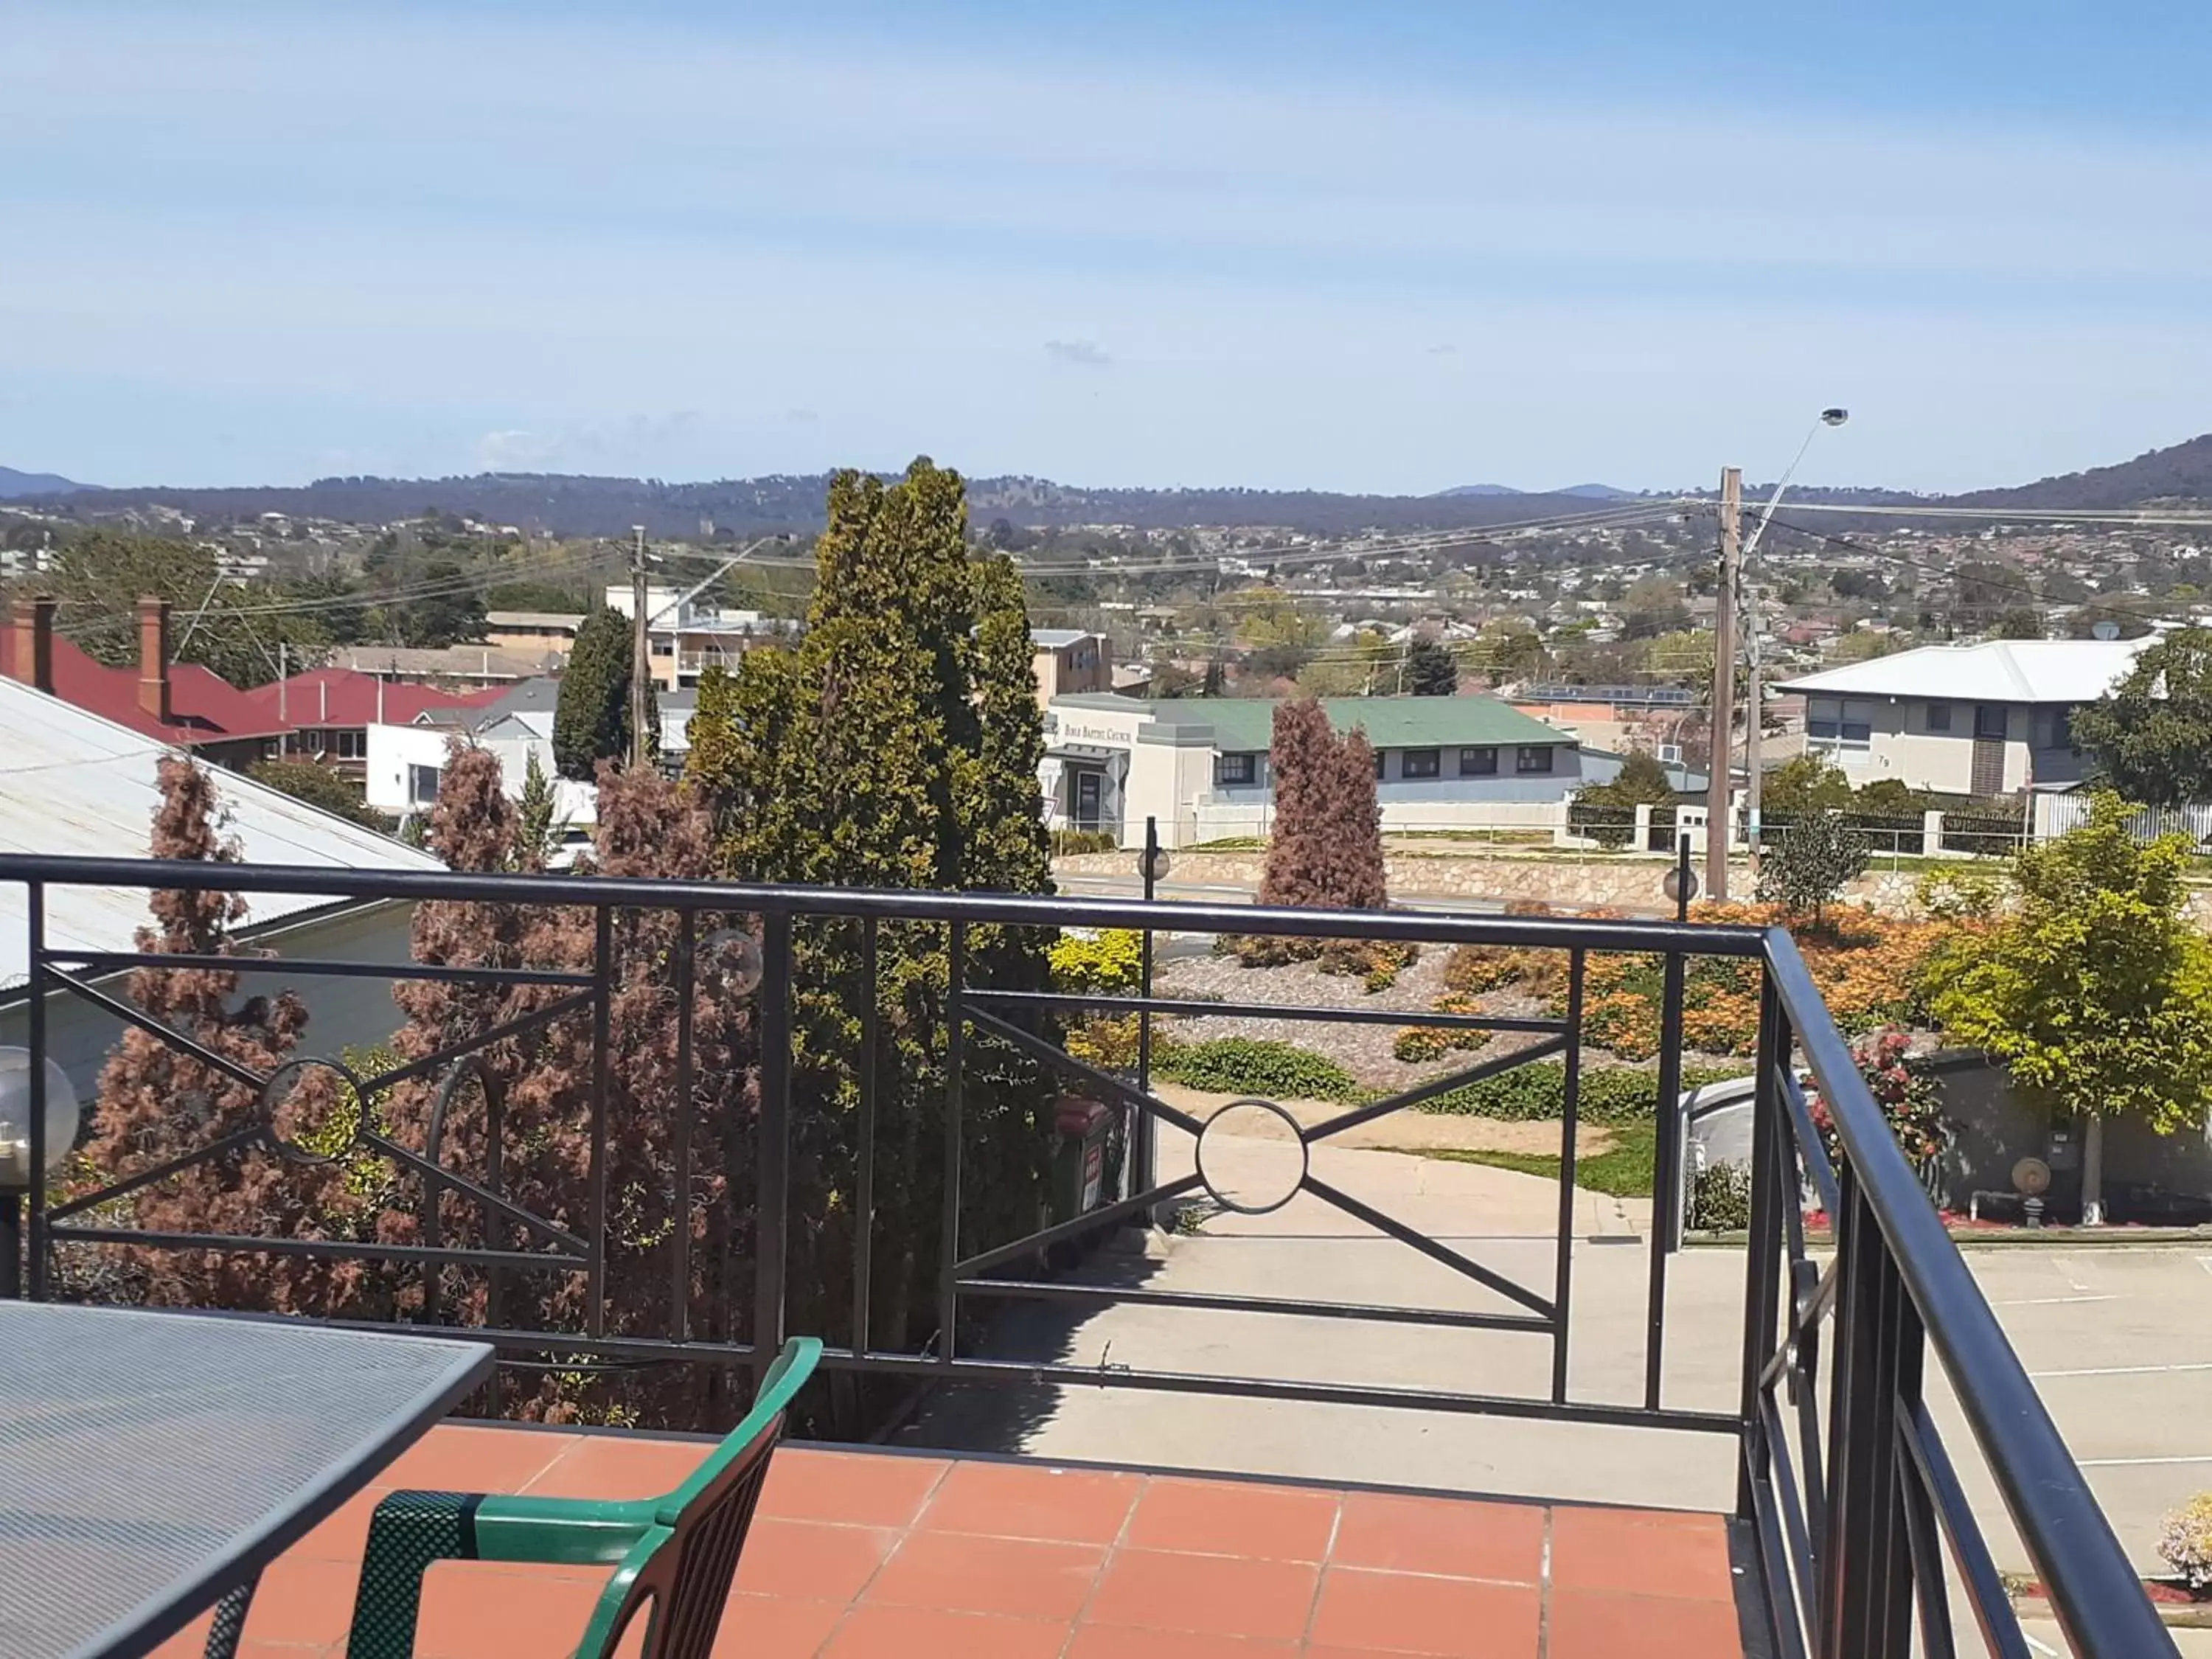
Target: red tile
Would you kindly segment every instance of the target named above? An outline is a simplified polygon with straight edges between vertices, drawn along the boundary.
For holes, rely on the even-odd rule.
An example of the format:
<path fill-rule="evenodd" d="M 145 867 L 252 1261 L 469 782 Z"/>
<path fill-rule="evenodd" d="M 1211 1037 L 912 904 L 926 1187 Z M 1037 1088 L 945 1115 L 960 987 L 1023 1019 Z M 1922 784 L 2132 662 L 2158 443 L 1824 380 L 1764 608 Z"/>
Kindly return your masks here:
<path fill-rule="evenodd" d="M 1536 1583 L 1541 1571 L 1545 1513 L 1540 1506 L 1355 1492 L 1344 1495 L 1331 1565 L 1533 1583 Z"/>
<path fill-rule="evenodd" d="M 866 1602 L 996 1614 L 1015 1618 L 1066 1621 L 1073 1620 L 1091 1592 L 1106 1552 L 1100 1547 L 917 1531 L 908 1536 L 867 1589 Z"/>
<path fill-rule="evenodd" d="M 1303 1651 L 1297 1643 L 1127 1627 L 1085 1625 L 1078 1628 L 1064 1659 L 1293 1659 Z"/>
<path fill-rule="evenodd" d="M 1263 1559 L 1319 1562 L 1326 1558 L 1337 1520 L 1339 1497 L 1332 1492 L 1254 1483 L 1200 1480 L 1161 1477 L 1150 1480 L 1139 1498 L 1125 1541 L 1132 1548 L 1227 1554 Z"/>
<path fill-rule="evenodd" d="M 891 1529 L 757 1517 L 746 1539 L 735 1577 L 737 1589 L 751 1593 L 795 1599 L 850 1602 L 877 1572 L 900 1537 Z"/>
<path fill-rule="evenodd" d="M 1741 1631 L 1734 1603 L 1554 1589 L 1549 1608 L 1549 1659 L 1614 1659 L 1614 1656 L 1633 1653 L 1640 1659 L 1737 1659 L 1743 1652 Z"/>
<path fill-rule="evenodd" d="M 1376 1650 L 1438 1656 L 1480 1656 L 1482 1659 L 1534 1659 L 1538 1641 L 1539 1592 L 1533 1587 L 1331 1567 L 1324 1576 L 1311 1632 L 1313 1643 L 1356 1650 Z"/>
<path fill-rule="evenodd" d="M 847 1612 L 848 1604 L 843 1601 L 789 1600 L 781 1597 L 736 1593 L 728 1599 L 714 1648 L 714 1659 L 811 1659 Z"/>
<path fill-rule="evenodd" d="M 380 1486 L 357 1493 L 286 1553 L 288 1559 L 342 1560 L 358 1565 L 364 1553 L 368 1529 L 374 1508 L 390 1489 Z"/>
<path fill-rule="evenodd" d="M 837 1659 L 1057 1659 L 1068 1639 L 1069 1627 L 1066 1621 L 1027 1620 L 896 1606 L 872 1605 L 854 1608 L 823 1652 Z"/>
<path fill-rule="evenodd" d="M 629 1499 L 662 1496 L 680 1486 L 715 1448 L 711 1443 L 600 1435 L 577 1436 L 563 1455 L 531 1480 L 525 1489 L 532 1496 L 606 1499 Z"/>
<path fill-rule="evenodd" d="M 477 1659 L 494 1652 L 505 1659 L 549 1659 L 573 1654 L 591 1619 L 611 1572 L 529 1567 L 509 1564 L 461 1562 L 434 1565 L 425 1577 L 416 1645 L 417 1659 Z"/>
<path fill-rule="evenodd" d="M 1085 1616 L 1090 1623 L 1291 1641 L 1304 1636 L 1311 1611 L 1319 1568 L 1306 1563 L 1124 1549 L 1115 1554 Z"/>
<path fill-rule="evenodd" d="M 917 1524 L 924 1529 L 1101 1545 L 1117 1540 L 1144 1480 L 1139 1476 L 1108 1471 L 1056 1468 L 1048 1466 L 963 1462 L 955 1464 L 934 1492 Z"/>
<path fill-rule="evenodd" d="M 378 1476 L 378 1484 L 392 1488 L 509 1493 L 520 1491 L 571 1449 L 576 1436 L 526 1428 L 497 1428 L 442 1424 L 435 1426 Z"/>
<path fill-rule="evenodd" d="M 776 1453 L 761 1498 L 760 1514 L 788 1518 L 896 1528 L 909 1526 L 951 1465 L 939 1459 L 783 1449 Z"/>
<path fill-rule="evenodd" d="M 359 1569 L 357 1563 L 301 1559 L 287 1556 L 272 1564 L 263 1574 L 248 1614 L 245 1635 L 257 1642 L 325 1644 L 344 1638 L 351 1620 Z"/>
<path fill-rule="evenodd" d="M 1731 1601 L 1734 1592 L 1724 1528 L 1718 1516 L 1563 1508 L 1553 1511 L 1550 1572 L 1553 1587 L 1615 1593 Z"/>
<path fill-rule="evenodd" d="M 203 1614 L 183 1630 L 163 1643 L 149 1655 L 149 1659 L 202 1659 L 207 1634 L 211 1625 L 213 1613 Z"/>

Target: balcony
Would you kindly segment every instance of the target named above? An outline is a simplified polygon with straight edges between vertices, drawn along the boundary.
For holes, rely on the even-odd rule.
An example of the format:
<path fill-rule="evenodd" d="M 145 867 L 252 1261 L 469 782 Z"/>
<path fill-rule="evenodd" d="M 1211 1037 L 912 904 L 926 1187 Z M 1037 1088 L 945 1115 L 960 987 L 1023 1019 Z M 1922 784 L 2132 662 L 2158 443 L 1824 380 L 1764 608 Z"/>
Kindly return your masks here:
<path fill-rule="evenodd" d="M 1895 1144 L 1787 936 L 1749 928 L 1395 912 L 1349 915 L 1132 901 L 842 891 L 572 878 L 408 875 L 7 856 L 0 877 L 29 889 L 32 1048 L 45 1043 L 48 997 L 83 1000 L 282 1105 L 268 1078 L 128 1004 L 113 976 L 219 960 L 76 950 L 43 933 L 46 892 L 64 884 L 549 908 L 586 941 L 582 957 L 460 965 L 286 959 L 285 975 L 440 983 L 537 1000 L 457 1001 L 437 1051 L 345 1070 L 364 1099 L 435 1081 L 434 1110 L 408 1131 L 362 1114 L 349 1148 L 390 1161 L 415 1224 L 352 1237 L 143 1230 L 125 1201 L 156 1173 L 28 1200 L 24 1294 L 48 1297 L 99 1283 L 70 1265 L 115 1251 L 361 1262 L 399 1320 L 495 1343 L 519 1388 L 561 1370 L 677 1378 L 720 1429 L 787 1331 L 832 1308 L 817 1424 L 851 1421 L 856 1398 L 888 1447 L 796 1446 L 781 1456 L 721 1635 L 727 1653 L 1376 1654 L 1869 1656 L 2030 1651 L 1988 1540 L 2004 1527 L 2051 1595 L 2060 1636 L 2080 1656 L 2154 1656 L 2173 1648 L 2004 1334 Z M 1264 1005 L 1267 1018 L 1514 1031 L 1528 1042 L 1378 1101 L 1295 1113 L 1265 1102 L 1195 1115 L 1151 1086 L 1150 1022 L 1239 1012 L 1238 1004 L 1015 989 L 989 967 L 1004 930 L 1066 927 L 1549 949 L 1565 959 L 1565 1014 L 1517 1017 Z M 1680 1252 L 1675 1137 L 1662 1124 L 1653 1200 L 1601 1200 L 1575 1185 L 1585 969 L 1605 951 L 1653 952 L 1666 964 L 1658 1097 L 1669 1118 L 1680 1080 L 1683 970 L 1699 955 L 1750 963 L 1762 986 L 1747 1241 L 1741 1251 Z M 1086 1213 L 988 1231 L 977 1218 L 1011 1177 L 978 1152 L 1011 1055 L 1116 1111 L 1129 1133 L 1120 1178 Z M 612 1497 L 661 1490 L 703 1447 L 683 1437 L 449 1423 L 388 1471 L 392 1484 Z M 1345 1141 L 1447 1090 L 1545 1059 L 1565 1067 L 1557 1178 L 1394 1158 Z M 550 1652 L 575 1638 L 588 1579 L 474 1566 L 434 1574 L 428 1652 Z M 543 1214 L 526 1206 L 528 1140 L 482 1066 L 532 1032 L 567 1042 L 586 1203 Z M 271 1568 L 248 1638 L 312 1653 L 339 1639 L 367 1507 L 360 1501 Z M 610 1082 L 644 1006 L 675 1022 L 663 1082 L 640 1114 Z M 1097 1066 L 1062 1051 L 1052 1022 L 1076 1006 L 1136 1021 L 1134 1064 Z M 156 1172 L 220 1171 L 240 1150 L 308 1156 L 276 1109 Z M 1197 1239 L 1133 1248 L 1113 1230 L 1200 1198 L 1212 1206 Z M 830 1116 L 801 1107 L 827 1031 L 842 1034 L 854 1082 Z M 943 975 L 885 1000 L 884 956 L 923 939 Z M 892 1085 L 893 1024 L 927 1056 L 926 1101 Z M 1845 1158 L 1832 1165 L 1797 1079 L 1802 1068 L 1828 1104 Z M 720 1089 L 745 1110 L 714 1133 L 684 1108 Z M 651 1221 L 654 1193 L 696 1195 L 673 1229 Z M 896 1273 L 919 1261 L 922 1297 L 892 1316 Z M 735 1030 L 749 1045 L 742 1073 L 710 1076 Z M 1810 1210 L 1836 1219 L 1833 1246 L 1807 1231 Z M 43 1160 L 43 1113 L 34 1101 L 28 1157 Z"/>
<path fill-rule="evenodd" d="M 1206 1479 L 1103 1468 L 792 1446 L 778 1453 L 714 1650 L 732 1659 L 799 1659 L 810 1655 L 1092 1659 L 1226 1653 L 1247 1656 L 1480 1655 L 1487 1659 L 1596 1659 L 1626 1651 L 1671 1659 L 1735 1653 L 1739 1621 L 1724 1524 L 1718 1516 L 1506 1504 L 1255 1480 Z M 441 1425 L 392 1468 L 392 1486 L 629 1498 L 670 1490 L 696 1462 L 705 1446 L 683 1438 Z M 607 1576 L 590 1569 L 453 1562 L 433 1570 L 425 1589 L 420 1659 L 567 1655 Z M 248 1626 L 250 1659 L 342 1653 L 366 1528 L 383 1486 L 364 1494 L 264 1573 Z M 163 1659 L 198 1659 L 206 1620 L 160 1650 Z"/>

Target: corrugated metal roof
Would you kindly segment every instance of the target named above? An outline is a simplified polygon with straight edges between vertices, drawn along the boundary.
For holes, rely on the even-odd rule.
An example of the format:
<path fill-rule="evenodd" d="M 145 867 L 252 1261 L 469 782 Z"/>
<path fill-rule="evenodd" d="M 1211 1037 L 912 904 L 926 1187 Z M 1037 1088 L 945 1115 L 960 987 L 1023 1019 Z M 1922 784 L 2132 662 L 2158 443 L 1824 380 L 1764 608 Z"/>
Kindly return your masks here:
<path fill-rule="evenodd" d="M 1778 682 L 1777 690 L 1815 694 L 1921 698 L 1946 701 L 2036 703 L 2079 703 L 2096 701 L 2134 669 L 2137 655 L 2156 641 L 2155 635 L 2129 641 L 1990 641 L 1969 645 L 1930 645 Z"/>
<path fill-rule="evenodd" d="M 144 857 L 159 798 L 156 764 L 167 750 L 136 732 L 17 683 L 0 680 L 0 729 L 8 734 L 0 766 L 0 851 L 103 857 Z M 434 856 L 319 810 L 243 776 L 217 769 L 213 774 L 246 862 L 372 869 L 436 870 L 443 867 Z M 55 887 L 48 892 L 47 934 L 55 945 L 95 951 L 130 951 L 135 929 L 149 918 L 143 890 Z M 0 882 L 0 990 L 19 986 L 28 975 L 26 894 L 19 884 Z M 257 927 L 331 902 L 313 896 L 252 895 L 246 925 Z"/>
<path fill-rule="evenodd" d="M 1363 727 L 1372 747 L 1387 749 L 1493 745 L 1573 744 L 1573 737 L 1489 696 L 1401 696 L 1324 698 L 1321 702 L 1334 727 L 1340 732 Z M 1146 709 L 1155 720 L 1169 725 L 1212 726 L 1217 749 L 1224 752 L 1262 751 L 1270 746 L 1276 700 L 1234 697 L 1170 699 L 1150 702 L 1090 695 L 1054 700 L 1079 706 Z"/>

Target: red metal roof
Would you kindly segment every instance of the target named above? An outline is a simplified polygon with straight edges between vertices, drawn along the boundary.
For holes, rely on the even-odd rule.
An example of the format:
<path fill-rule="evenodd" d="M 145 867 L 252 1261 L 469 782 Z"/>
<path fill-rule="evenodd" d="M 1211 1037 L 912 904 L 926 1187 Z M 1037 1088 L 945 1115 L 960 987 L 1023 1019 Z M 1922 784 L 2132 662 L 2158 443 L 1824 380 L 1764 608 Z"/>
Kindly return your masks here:
<path fill-rule="evenodd" d="M 371 724 L 409 724 L 426 710 L 483 705 L 504 693 L 507 687 L 494 686 L 467 692 L 453 692 L 426 685 L 381 681 L 378 676 L 344 668 L 322 668 L 239 694 L 254 705 L 261 717 L 294 728 L 310 726 L 362 726 Z"/>
<path fill-rule="evenodd" d="M 292 728 L 258 706 L 250 697 L 201 665 L 172 664 L 169 670 L 172 720 L 165 724 L 143 708 L 139 701 L 139 669 L 136 666 L 109 666 L 97 662 L 71 641 L 57 635 L 52 641 L 53 690 L 63 700 L 161 741 L 186 746 L 244 738 L 277 736 Z M 12 627 L 0 630 L 0 672 L 20 678 L 14 658 L 18 631 Z"/>

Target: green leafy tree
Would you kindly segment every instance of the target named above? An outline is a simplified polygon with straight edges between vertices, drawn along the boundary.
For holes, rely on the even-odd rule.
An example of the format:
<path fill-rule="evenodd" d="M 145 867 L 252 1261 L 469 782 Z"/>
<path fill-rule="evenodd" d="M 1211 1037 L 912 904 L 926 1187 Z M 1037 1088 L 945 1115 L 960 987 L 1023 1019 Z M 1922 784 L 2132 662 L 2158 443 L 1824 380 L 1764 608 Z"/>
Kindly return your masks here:
<path fill-rule="evenodd" d="M 1853 804 L 1853 787 L 1840 769 L 1817 754 L 1800 755 L 1765 775 L 1762 781 L 1762 812 L 1790 815 L 1848 811 Z"/>
<path fill-rule="evenodd" d="M 1991 630 L 1993 637 L 2001 640 L 2037 640 L 2045 637 L 2045 629 L 2041 615 L 2032 608 L 2015 605 L 1999 616 Z"/>
<path fill-rule="evenodd" d="M 1824 924 L 1826 907 L 1866 870 L 1871 855 L 1868 842 L 1833 812 L 1810 812 L 1791 825 L 1764 853 L 1756 892 L 1761 902 L 1778 903 L 1793 917 L 1809 917 L 1816 927 Z"/>
<path fill-rule="evenodd" d="M 2097 702 L 2077 708 L 2071 720 L 2074 740 L 2088 754 L 2097 781 L 2133 799 L 2154 806 L 2172 806 L 2212 801 L 2212 629 L 2188 629 L 2172 632 L 2142 651 L 2129 675 Z"/>
<path fill-rule="evenodd" d="M 750 651 L 733 673 L 702 677 L 687 772 L 715 816 L 720 872 L 736 878 L 853 887 L 1050 891 L 1036 769 L 1043 741 L 1020 583 L 1010 564 L 970 558 L 963 480 L 923 459 L 895 483 L 850 471 L 832 478 L 807 629 L 797 647 Z M 794 929 L 793 1160 L 820 1171 L 817 1198 L 793 1221 L 792 1283 L 818 1287 L 822 1306 L 792 1310 L 795 1328 L 840 1328 L 848 1314 L 834 1287 L 849 1281 L 863 1012 L 872 998 L 879 1015 L 874 1341 L 904 1346 L 928 1334 L 939 1256 L 950 937 L 938 923 L 883 923 L 874 981 L 865 978 L 858 926 L 828 920 Z M 1043 1180 L 1052 1079 L 1019 1054 L 971 1030 L 963 1064 L 963 1243 L 1000 1243 L 1034 1224 Z M 1049 987 L 1048 940 L 1035 931 L 973 927 L 965 938 L 968 982 L 1036 992 Z"/>
<path fill-rule="evenodd" d="M 630 701 L 634 644 L 631 621 L 620 612 L 603 607 L 590 613 L 580 628 L 567 666 L 561 677 L 553 736 L 554 760 L 560 776 L 586 782 L 594 778 L 598 763 L 604 759 L 627 762 L 631 744 Z M 649 681 L 646 702 L 648 721 L 647 754 L 657 753 L 659 735 L 657 700 Z"/>
<path fill-rule="evenodd" d="M 365 805 L 361 786 L 329 768 L 309 760 L 269 760 L 253 763 L 249 773 L 255 780 L 313 806 L 368 828 L 382 830 L 388 828 L 386 817 Z"/>
<path fill-rule="evenodd" d="M 1586 785 L 1575 793 L 1569 813 L 1571 831 L 1613 848 L 1626 848 L 1633 838 L 1636 808 L 1640 805 L 1672 806 L 1678 795 L 1663 764 L 1649 752 L 1636 750 L 1625 757 L 1620 772 L 1607 783 Z"/>
<path fill-rule="evenodd" d="M 557 791 L 554 780 L 543 768 L 534 747 L 527 753 L 524 781 L 515 804 L 516 823 L 514 859 L 516 868 L 526 871 L 546 870 L 569 827 L 569 819 L 559 811 Z"/>
<path fill-rule="evenodd" d="M 2139 845 L 2127 827 L 2133 809 L 2115 794 L 2099 793 L 2086 823 L 2052 842 L 2021 850 L 2011 866 L 2018 902 L 1989 933 L 1971 937 L 1946 960 L 1931 1005 L 1935 1016 L 1952 1038 L 1980 1047 L 2006 1066 L 2016 1091 L 2046 1112 L 2085 1117 L 2084 1218 L 2101 1219 L 2101 1125 L 2106 1118 L 2133 1115 L 2164 1133 L 2203 1126 L 2212 1097 L 2212 943 L 2183 914 L 2191 842 L 2179 835 Z"/>
<path fill-rule="evenodd" d="M 1405 665 L 1406 689 L 1413 695 L 1446 696 L 1456 694 L 1460 672 L 1455 657 L 1444 643 L 1429 635 L 1415 635 L 1407 648 Z"/>

